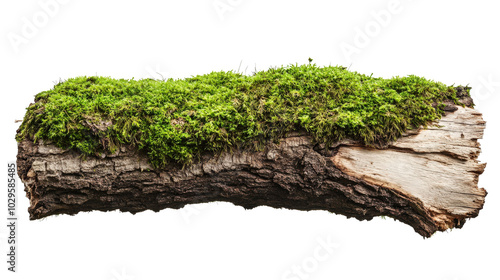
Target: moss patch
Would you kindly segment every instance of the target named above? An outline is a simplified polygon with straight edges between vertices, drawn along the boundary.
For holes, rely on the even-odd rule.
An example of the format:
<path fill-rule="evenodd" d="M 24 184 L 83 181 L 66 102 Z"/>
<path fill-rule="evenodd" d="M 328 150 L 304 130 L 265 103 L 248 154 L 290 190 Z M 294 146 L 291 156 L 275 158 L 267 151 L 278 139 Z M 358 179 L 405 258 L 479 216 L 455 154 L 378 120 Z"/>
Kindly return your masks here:
<path fill-rule="evenodd" d="M 36 94 L 35 103 L 30 105 L 16 136 L 18 141 L 28 138 L 35 141 L 40 139 L 49 140 L 61 148 L 73 148 L 85 155 L 115 152 L 122 144 L 131 144 L 148 153 L 151 164 L 158 168 L 170 162 L 189 163 L 196 159 L 205 151 L 219 152 L 233 148 L 260 148 L 269 140 L 276 141 L 290 131 L 305 129 L 317 143 L 330 143 L 346 138 L 359 140 L 368 145 L 383 143 L 394 140 L 408 129 L 428 124 L 442 115 L 443 101 L 450 100 L 457 102 L 456 93 L 453 87 L 412 75 L 387 79 L 373 77 L 350 71 L 340 66 L 319 67 L 313 64 L 274 68 L 247 76 L 233 72 L 216 72 L 184 79 L 162 81 L 149 79 L 137 80 L 114 79 L 106 77 L 78 77 L 56 84 L 53 89 Z"/>

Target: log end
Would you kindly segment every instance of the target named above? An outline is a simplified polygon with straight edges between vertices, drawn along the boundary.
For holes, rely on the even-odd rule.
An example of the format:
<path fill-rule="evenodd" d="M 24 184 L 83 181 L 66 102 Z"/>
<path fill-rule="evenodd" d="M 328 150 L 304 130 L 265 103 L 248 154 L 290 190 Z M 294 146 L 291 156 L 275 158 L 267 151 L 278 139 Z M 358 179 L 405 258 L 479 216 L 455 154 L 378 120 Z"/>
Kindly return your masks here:
<path fill-rule="evenodd" d="M 467 219 L 475 217 L 483 207 L 487 193 L 485 189 L 478 187 L 479 175 L 483 173 L 486 165 L 477 160 L 480 150 L 478 139 L 482 138 L 485 123 L 480 113 L 473 109 L 458 107 L 453 113 L 448 113 L 434 125 L 415 134 L 411 134 L 389 145 L 388 149 L 378 149 L 366 147 L 341 147 L 332 160 L 337 168 L 349 175 L 377 186 L 388 189 L 422 206 L 423 215 L 427 216 L 435 225 L 437 230 L 442 231 L 452 228 L 461 228 Z M 428 236 L 434 232 L 427 232 Z"/>

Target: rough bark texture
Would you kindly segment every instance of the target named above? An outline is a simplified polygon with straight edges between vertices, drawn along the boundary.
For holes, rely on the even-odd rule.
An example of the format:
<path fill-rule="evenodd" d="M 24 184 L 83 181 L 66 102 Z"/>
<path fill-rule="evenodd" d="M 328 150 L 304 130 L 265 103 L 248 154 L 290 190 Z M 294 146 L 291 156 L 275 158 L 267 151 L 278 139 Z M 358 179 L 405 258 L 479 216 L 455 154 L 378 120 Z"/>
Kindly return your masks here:
<path fill-rule="evenodd" d="M 73 150 L 62 150 L 49 144 L 36 143 L 26 140 L 19 143 L 18 162 L 18 172 L 25 185 L 25 190 L 30 201 L 30 219 L 38 219 L 55 214 L 75 214 L 81 211 L 108 211 L 117 209 L 134 213 L 150 209 L 156 211 L 166 208 L 180 208 L 187 204 L 215 201 L 227 201 L 249 209 L 263 205 L 303 210 L 324 210 L 363 220 L 369 220 L 376 216 L 389 216 L 408 224 L 424 237 L 428 237 L 435 232 L 462 226 L 467 218 L 475 217 L 483 206 L 486 190 L 477 188 L 478 178 L 486 166 L 477 162 L 480 149 L 477 139 L 481 139 L 485 124 L 480 113 L 474 110 L 450 105 L 447 113 L 436 126 L 409 132 L 396 142 L 379 149 L 365 147 L 353 141 L 344 141 L 326 149 L 320 145 L 312 145 L 310 137 L 306 133 L 297 132 L 283 139 L 279 145 L 270 144 L 261 152 L 236 151 L 232 154 L 224 153 L 219 157 L 208 154 L 204 155 L 201 162 L 184 168 L 175 164 L 155 170 L 147 162 L 146 156 L 133 149 L 124 147 L 115 155 L 83 159 Z"/>

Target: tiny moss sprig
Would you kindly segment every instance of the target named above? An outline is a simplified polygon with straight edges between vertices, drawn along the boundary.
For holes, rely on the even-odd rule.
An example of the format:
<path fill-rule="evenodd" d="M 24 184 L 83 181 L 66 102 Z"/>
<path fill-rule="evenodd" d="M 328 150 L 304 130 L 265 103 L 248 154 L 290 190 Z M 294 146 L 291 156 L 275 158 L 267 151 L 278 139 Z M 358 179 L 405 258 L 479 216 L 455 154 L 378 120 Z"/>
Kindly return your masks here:
<path fill-rule="evenodd" d="M 36 94 L 35 102 L 29 106 L 16 136 L 18 141 L 28 138 L 34 141 L 47 140 L 62 148 L 76 149 L 84 155 L 115 152 L 121 145 L 132 145 L 146 152 L 153 166 L 162 167 L 171 162 L 187 164 L 199 158 L 202 152 L 208 151 L 217 153 L 235 148 L 259 149 L 268 141 L 276 141 L 293 130 L 306 130 L 316 142 L 329 144 L 347 138 L 360 141 L 366 145 L 381 144 L 397 139 L 408 129 L 426 125 L 442 116 L 443 102 L 448 99 L 458 103 L 454 87 L 413 75 L 388 79 L 378 78 L 350 71 L 340 66 L 319 67 L 313 64 L 273 68 L 248 76 L 233 72 L 214 72 L 185 79 L 159 81 L 151 79 L 131 80 L 102 77 L 78 77 L 56 84 L 53 89 Z"/>

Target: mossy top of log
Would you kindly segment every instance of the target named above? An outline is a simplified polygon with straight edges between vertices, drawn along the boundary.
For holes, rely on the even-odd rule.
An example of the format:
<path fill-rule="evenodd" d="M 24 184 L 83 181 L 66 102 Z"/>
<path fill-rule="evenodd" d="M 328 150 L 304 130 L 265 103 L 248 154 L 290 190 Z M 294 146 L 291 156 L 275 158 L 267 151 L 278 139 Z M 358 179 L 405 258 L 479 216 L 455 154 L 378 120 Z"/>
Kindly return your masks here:
<path fill-rule="evenodd" d="M 158 168 L 172 162 L 187 164 L 197 159 L 203 152 L 208 151 L 216 153 L 237 147 L 255 149 L 262 148 L 267 140 L 276 141 L 291 131 L 306 130 L 317 143 L 329 144 L 347 138 L 359 141 L 367 145 L 387 143 L 396 139 L 408 129 L 426 125 L 442 116 L 445 101 L 459 103 L 456 88 L 413 75 L 388 79 L 374 77 L 347 70 L 340 66 L 319 67 L 313 64 L 273 68 L 248 76 L 233 72 L 214 72 L 189 78 L 161 80 L 145 79 L 140 80 L 114 79 L 107 77 L 77 77 L 58 83 L 53 89 L 36 94 L 35 103 L 30 104 L 16 136 L 17 141 L 25 139 L 48 141 L 63 149 L 73 148 L 85 155 L 113 154 L 122 145 L 132 145 L 146 152 L 152 165 Z"/>

